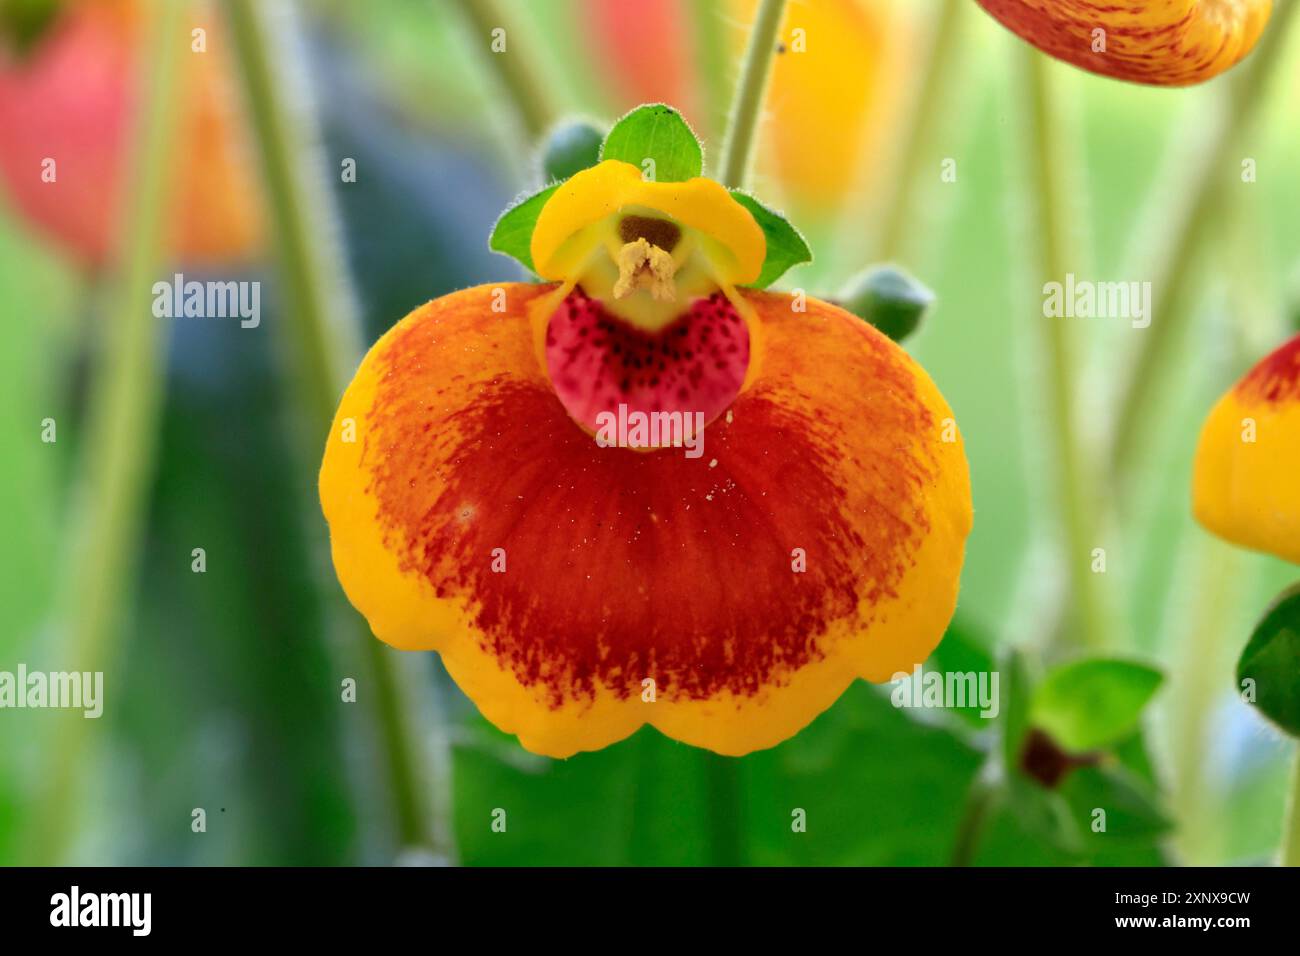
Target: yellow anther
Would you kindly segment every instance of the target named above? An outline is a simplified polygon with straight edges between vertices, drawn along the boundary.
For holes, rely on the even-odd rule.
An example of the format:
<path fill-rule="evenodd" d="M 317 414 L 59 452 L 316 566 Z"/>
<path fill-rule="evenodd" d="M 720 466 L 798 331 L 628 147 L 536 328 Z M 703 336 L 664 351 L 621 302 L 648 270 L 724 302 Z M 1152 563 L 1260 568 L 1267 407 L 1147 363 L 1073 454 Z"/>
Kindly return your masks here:
<path fill-rule="evenodd" d="M 676 265 L 671 255 L 659 247 L 650 243 L 644 238 L 639 238 L 622 246 L 617 256 L 619 277 L 613 288 L 614 299 L 623 299 L 638 288 L 646 288 L 656 301 L 675 301 L 675 286 L 673 281 Z"/>

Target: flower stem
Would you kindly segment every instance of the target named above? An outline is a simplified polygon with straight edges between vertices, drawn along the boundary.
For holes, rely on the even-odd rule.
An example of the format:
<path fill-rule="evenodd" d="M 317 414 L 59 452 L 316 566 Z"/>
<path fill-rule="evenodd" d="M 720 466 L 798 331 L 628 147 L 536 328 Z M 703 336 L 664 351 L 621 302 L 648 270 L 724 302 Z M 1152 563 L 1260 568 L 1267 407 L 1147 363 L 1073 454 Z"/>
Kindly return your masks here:
<path fill-rule="evenodd" d="M 347 386 L 361 354 L 361 339 L 341 251 L 328 237 L 334 235 L 331 197 L 323 179 L 311 104 L 290 98 L 289 91 L 307 91 L 305 79 L 284 73 L 300 62 L 297 50 L 278 48 L 279 39 L 296 35 L 290 24 L 270 22 L 271 5 L 253 0 L 224 0 L 241 70 L 250 117 L 258 146 L 285 295 L 284 329 L 295 361 L 297 399 L 314 436 L 322 441 L 328 433 L 338 399 Z M 437 835 L 450 832 L 432 816 L 441 809 L 429 799 L 427 757 L 410 718 L 416 710 L 410 687 L 401 670 L 400 655 L 375 640 L 364 625 L 358 628 L 375 686 L 374 697 L 397 833 L 403 847 L 428 850 L 444 858 L 451 854 L 451 845 Z M 274 7 L 287 15 L 291 7 Z"/>
<path fill-rule="evenodd" d="M 68 559 L 68 579 L 72 584 L 62 651 L 70 668 L 96 673 L 114 664 L 114 640 L 119 631 L 123 600 L 131 585 L 131 556 L 138 542 L 155 451 L 157 424 L 163 397 L 162 370 L 166 324 L 152 314 L 150 293 L 164 255 L 164 231 L 173 171 L 170 146 L 174 139 L 185 75 L 178 62 L 189 40 L 180 26 L 183 3 L 156 3 L 145 73 L 137 77 L 145 104 L 134 142 L 124 239 L 106 329 L 87 407 L 90 418 L 78 475 L 76 516 L 68 527 L 77 534 Z M 61 862 L 77 832 L 73 823 L 81 814 L 68 810 L 81 791 L 76 783 L 86 744 L 88 722 L 79 715 L 60 723 L 30 834 L 32 862 L 49 865 Z"/>
<path fill-rule="evenodd" d="M 1069 325 L 1061 318 L 1040 318 L 1043 329 L 1041 340 L 1043 367 L 1038 373 L 1046 391 L 1044 403 L 1050 411 L 1049 439 L 1053 453 L 1063 529 L 1064 562 L 1070 584 L 1075 620 L 1083 644 L 1092 648 L 1102 647 L 1108 640 L 1105 609 L 1097 576 L 1091 569 L 1090 554 L 1097 545 L 1100 521 L 1091 489 L 1096 486 L 1089 476 L 1075 406 L 1078 383 Z M 1060 147 L 1063 138 L 1057 124 L 1061 113 L 1050 88 L 1052 60 L 1023 43 L 1025 61 L 1030 170 L 1033 235 L 1039 250 L 1040 271 L 1044 281 L 1063 281 L 1066 272 L 1068 233 L 1065 211 L 1070 166 Z"/>
<path fill-rule="evenodd" d="M 1157 388 L 1167 377 L 1167 369 L 1176 361 L 1179 334 L 1193 317 L 1199 252 L 1220 234 L 1217 216 L 1228 168 L 1240 160 L 1242 145 L 1266 99 L 1268 81 L 1282 61 L 1285 40 L 1300 2 L 1289 0 L 1280 4 L 1251 57 L 1240 66 L 1241 76 L 1234 77 L 1225 120 L 1219 124 L 1217 136 L 1203 151 L 1208 158 L 1200 164 L 1195 182 L 1180 192 L 1174 209 L 1159 209 L 1159 221 L 1169 223 L 1168 239 L 1155 245 L 1166 251 L 1156 268 L 1152 284 L 1158 298 L 1155 304 L 1156 317 L 1142 335 L 1138 353 L 1119 399 L 1108 458 L 1111 471 L 1119 478 L 1136 473 L 1151 421 L 1162 413 L 1165 407 L 1153 398 Z M 1174 158 L 1180 165 L 1188 160 L 1182 152 Z"/>
<path fill-rule="evenodd" d="M 906 140 L 897 164 L 898 186 L 891 194 L 878 241 L 879 259 L 885 261 L 903 261 L 917 218 L 917 195 L 921 182 L 933 180 L 933 170 L 928 164 L 927 153 L 951 112 L 943 107 L 950 98 L 961 61 L 962 24 L 967 5 L 966 0 L 943 0 L 934 16 L 933 34 L 925 54 L 924 75 L 915 103 L 902 133 Z"/>
<path fill-rule="evenodd" d="M 1292 772 L 1290 790 L 1284 820 L 1279 862 L 1281 866 L 1300 867 L 1300 745 L 1298 745 Z"/>
<path fill-rule="evenodd" d="M 764 101 L 786 0 L 761 0 L 745 54 L 740 77 L 732 103 L 718 177 L 723 184 L 731 188 L 744 188 Z"/>
<path fill-rule="evenodd" d="M 515 108 L 520 124 L 531 142 L 539 142 L 555 118 L 554 106 L 544 91 L 549 87 L 524 48 L 516 45 L 519 34 L 507 28 L 507 19 L 502 13 L 496 0 L 458 0 L 463 14 L 475 35 L 475 42 L 480 44 L 486 61 L 492 68 Z M 499 53 L 492 49 L 493 30 L 503 30 L 504 49 Z"/>

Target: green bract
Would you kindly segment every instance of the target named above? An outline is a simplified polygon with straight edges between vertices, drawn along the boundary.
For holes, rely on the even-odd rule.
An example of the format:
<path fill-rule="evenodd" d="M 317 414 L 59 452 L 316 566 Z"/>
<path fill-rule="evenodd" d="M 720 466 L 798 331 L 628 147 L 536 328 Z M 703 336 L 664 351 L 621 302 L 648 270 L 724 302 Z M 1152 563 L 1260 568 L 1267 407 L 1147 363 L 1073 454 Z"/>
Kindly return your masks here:
<path fill-rule="evenodd" d="M 645 179 L 663 182 L 685 181 L 701 175 L 703 166 L 703 149 L 687 123 L 675 109 L 663 104 L 639 106 L 621 118 L 609 131 L 600 152 L 600 160 L 618 160 L 637 166 Z"/>

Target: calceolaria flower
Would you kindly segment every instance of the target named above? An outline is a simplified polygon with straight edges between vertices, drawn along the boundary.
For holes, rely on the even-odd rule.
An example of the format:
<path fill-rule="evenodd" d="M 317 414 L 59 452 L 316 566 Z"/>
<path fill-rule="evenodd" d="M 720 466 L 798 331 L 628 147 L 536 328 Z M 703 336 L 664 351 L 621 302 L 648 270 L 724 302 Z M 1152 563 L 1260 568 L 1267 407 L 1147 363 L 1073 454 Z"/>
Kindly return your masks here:
<path fill-rule="evenodd" d="M 1203 82 L 1229 69 L 1249 53 L 1260 36 L 1271 13 L 1272 0 L 978 0 L 983 7 L 1011 31 L 1049 55 L 1095 73 L 1139 83 L 1162 86 L 1183 86 Z"/>
<path fill-rule="evenodd" d="M 374 345 L 343 397 L 325 453 L 319 484 L 339 581 L 378 637 L 397 648 L 438 650 L 452 676 L 488 719 L 533 751 L 558 757 L 603 747 L 649 723 L 673 738 L 730 755 L 782 742 L 827 708 L 856 676 L 881 683 L 927 659 L 951 617 L 972 513 L 965 451 L 946 402 L 925 372 L 895 343 L 843 310 L 814 298 L 759 290 L 810 255 L 786 220 L 748 196 L 701 177 L 701 148 L 674 110 L 655 105 L 633 111 L 608 133 L 600 162 L 512 207 L 495 227 L 492 246 L 517 257 L 545 281 L 481 286 L 445 296 L 416 309 Z"/>
<path fill-rule="evenodd" d="M 1205 528 L 1228 541 L 1300 564 L 1300 337 L 1295 337 L 1258 363 L 1215 405 L 1204 424 L 1194 463 L 1193 496 L 1194 515 Z"/>

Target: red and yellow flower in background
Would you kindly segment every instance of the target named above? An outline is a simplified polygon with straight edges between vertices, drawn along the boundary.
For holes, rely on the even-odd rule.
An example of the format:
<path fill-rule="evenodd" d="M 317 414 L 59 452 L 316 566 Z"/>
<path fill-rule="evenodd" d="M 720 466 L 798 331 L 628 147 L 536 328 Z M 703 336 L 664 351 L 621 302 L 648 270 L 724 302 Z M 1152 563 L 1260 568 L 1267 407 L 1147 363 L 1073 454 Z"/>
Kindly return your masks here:
<path fill-rule="evenodd" d="M 950 409 L 923 369 L 891 340 L 837 306 L 758 290 L 807 253 L 794 229 L 755 201 L 699 176 L 699 159 L 644 182 L 635 152 L 610 158 L 611 132 L 604 161 L 514 207 L 497 226 L 493 247 L 515 254 L 547 282 L 480 286 L 428 302 L 397 324 L 370 351 L 341 401 L 322 464 L 320 488 L 338 579 L 379 638 L 399 649 L 439 651 L 449 672 L 488 719 L 535 752 L 560 757 L 607 746 L 648 723 L 676 739 L 729 755 L 769 747 L 798 732 L 858 677 L 881 683 L 925 660 L 939 641 L 955 606 L 965 541 L 972 519 L 967 463 Z M 616 411 L 701 422 L 699 453 L 654 437 L 612 447 L 601 441 L 601 417 Z"/>
<path fill-rule="evenodd" d="M 24 216 L 92 266 L 101 266 L 112 254 L 117 237 L 129 146 L 144 71 L 141 56 L 148 13 L 144 0 L 70 0 L 29 51 L 0 50 L 0 175 L 11 203 Z M 203 261 L 239 258 L 256 252 L 264 230 L 257 183 L 245 146 L 236 92 L 227 54 L 216 33 L 216 17 L 204 16 L 195 22 L 208 33 L 205 52 L 194 52 L 187 58 L 186 99 L 174 158 L 177 174 L 171 206 L 169 251 L 177 257 Z M 53 160 L 54 181 L 48 181 L 47 160 Z"/>
<path fill-rule="evenodd" d="M 1214 406 L 1204 425 L 1195 459 L 1193 487 L 1193 513 L 1204 527 L 1228 541 L 1300 564 L 1300 337 L 1294 338 L 1258 363 Z"/>
<path fill-rule="evenodd" d="M 1203 82 L 1229 69 L 1247 55 L 1258 41 L 1271 12 L 1272 0 L 979 0 L 980 4 L 1008 29 L 1051 56 L 1098 74 L 1149 85 L 1182 86 Z"/>

